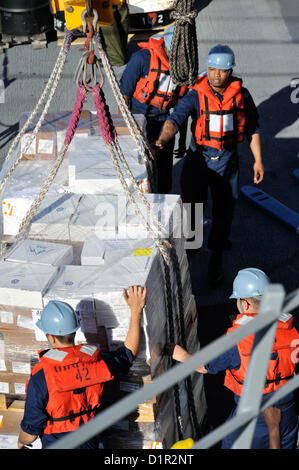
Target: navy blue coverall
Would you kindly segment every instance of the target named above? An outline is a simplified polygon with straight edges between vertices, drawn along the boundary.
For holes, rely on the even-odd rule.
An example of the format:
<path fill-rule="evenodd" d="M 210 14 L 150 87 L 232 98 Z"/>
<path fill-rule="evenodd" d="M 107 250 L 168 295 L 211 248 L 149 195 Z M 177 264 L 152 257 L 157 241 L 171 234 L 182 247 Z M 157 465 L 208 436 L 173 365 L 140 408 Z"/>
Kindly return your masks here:
<path fill-rule="evenodd" d="M 234 209 L 239 190 L 239 174 L 238 165 L 237 144 L 220 151 L 214 148 L 203 145 L 199 146 L 192 137 L 190 147 L 185 158 L 181 176 L 181 195 L 184 203 L 202 203 L 206 207 L 208 195 L 208 188 L 210 188 L 213 203 L 212 214 L 213 220 L 207 246 L 214 251 L 220 252 L 231 249 L 231 243 L 229 239 Z M 190 90 L 180 101 L 167 119 L 173 122 L 178 131 L 189 116 L 196 120 L 200 117 L 199 100 L 196 90 Z M 258 112 L 249 91 L 242 86 L 246 121 L 244 134 L 248 137 L 259 132 L 258 123 Z M 223 96 L 211 88 L 215 95 L 222 101 Z M 210 158 L 219 157 L 215 161 Z"/>

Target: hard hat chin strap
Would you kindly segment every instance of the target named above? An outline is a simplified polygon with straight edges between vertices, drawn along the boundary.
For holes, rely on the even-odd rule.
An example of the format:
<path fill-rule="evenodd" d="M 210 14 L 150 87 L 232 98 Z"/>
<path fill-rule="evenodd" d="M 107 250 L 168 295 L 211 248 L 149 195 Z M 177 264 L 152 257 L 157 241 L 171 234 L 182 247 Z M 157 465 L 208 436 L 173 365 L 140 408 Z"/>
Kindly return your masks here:
<path fill-rule="evenodd" d="M 238 299 L 237 302 L 240 310 L 243 315 L 245 313 L 241 302 L 241 299 Z"/>

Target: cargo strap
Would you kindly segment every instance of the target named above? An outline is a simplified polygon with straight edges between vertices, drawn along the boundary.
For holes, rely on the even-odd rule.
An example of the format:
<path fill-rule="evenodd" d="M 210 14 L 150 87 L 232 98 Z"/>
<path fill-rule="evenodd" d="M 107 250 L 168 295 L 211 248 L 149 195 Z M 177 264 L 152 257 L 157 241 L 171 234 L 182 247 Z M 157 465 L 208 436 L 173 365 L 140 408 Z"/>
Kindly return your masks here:
<path fill-rule="evenodd" d="M 276 384 L 274 385 L 280 385 L 278 384 L 282 381 L 289 380 L 295 375 L 293 374 L 282 378 L 280 373 L 277 373 L 275 379 L 266 379 L 265 382 L 265 388 L 267 388 L 269 384 L 274 383 Z M 238 380 L 230 369 L 228 369 L 234 379 L 238 384 L 243 385 L 244 383 L 244 381 Z"/>

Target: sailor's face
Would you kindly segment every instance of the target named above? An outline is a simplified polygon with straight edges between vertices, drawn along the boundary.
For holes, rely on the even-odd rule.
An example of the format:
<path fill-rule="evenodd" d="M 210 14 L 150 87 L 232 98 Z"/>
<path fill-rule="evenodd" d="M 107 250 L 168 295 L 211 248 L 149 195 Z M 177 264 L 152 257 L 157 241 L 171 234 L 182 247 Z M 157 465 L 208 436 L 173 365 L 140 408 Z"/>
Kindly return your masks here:
<path fill-rule="evenodd" d="M 227 70 L 219 69 L 208 67 L 208 77 L 211 85 L 216 88 L 222 88 L 226 87 L 229 78 L 231 74 L 231 69 Z"/>

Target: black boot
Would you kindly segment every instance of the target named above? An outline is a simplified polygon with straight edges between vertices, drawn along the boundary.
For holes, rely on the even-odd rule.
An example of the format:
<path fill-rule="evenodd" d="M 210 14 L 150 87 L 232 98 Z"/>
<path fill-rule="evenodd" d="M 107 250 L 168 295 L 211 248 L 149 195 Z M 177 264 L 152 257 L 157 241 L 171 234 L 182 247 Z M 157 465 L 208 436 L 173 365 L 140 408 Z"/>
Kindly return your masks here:
<path fill-rule="evenodd" d="M 208 271 L 208 280 L 209 284 L 211 287 L 215 287 L 223 280 L 224 276 L 224 274 L 222 266 L 222 262 L 223 252 L 217 251 L 212 251 L 211 257 L 209 262 Z"/>

